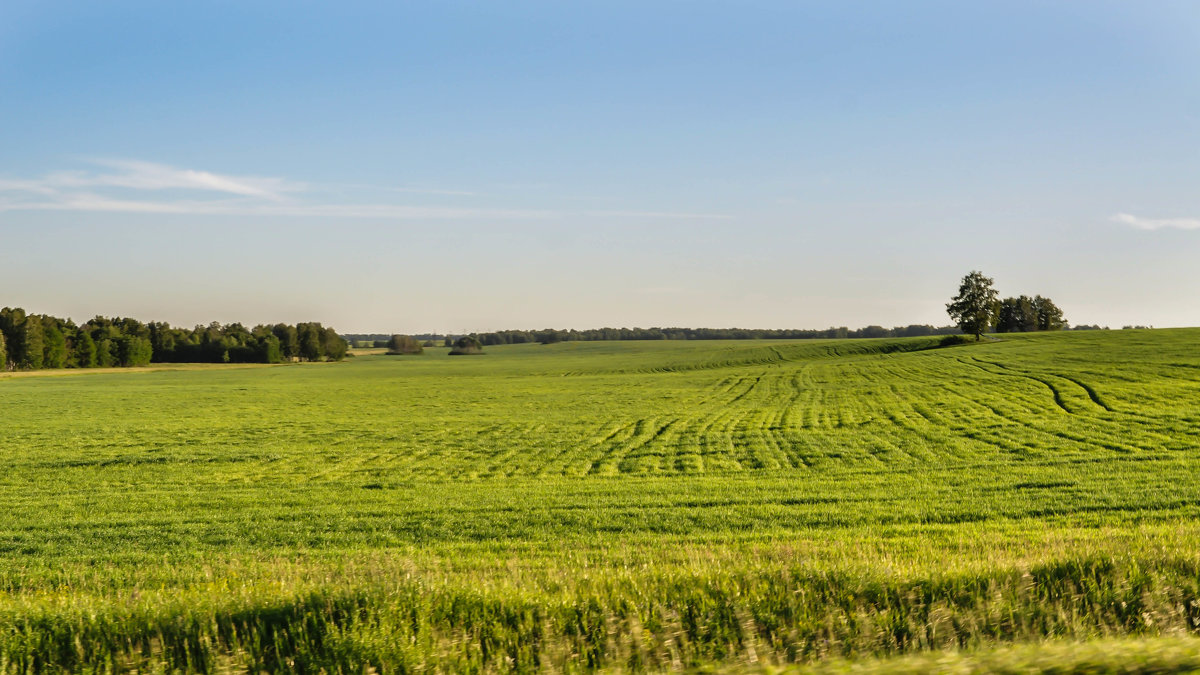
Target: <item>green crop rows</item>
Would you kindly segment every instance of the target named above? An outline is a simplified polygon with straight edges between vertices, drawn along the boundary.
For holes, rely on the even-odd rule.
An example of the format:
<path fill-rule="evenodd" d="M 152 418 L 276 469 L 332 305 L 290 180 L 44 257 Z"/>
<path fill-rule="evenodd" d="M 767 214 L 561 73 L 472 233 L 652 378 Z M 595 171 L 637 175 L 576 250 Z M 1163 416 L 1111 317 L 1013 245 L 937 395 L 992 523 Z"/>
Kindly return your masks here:
<path fill-rule="evenodd" d="M 813 669 L 920 672 L 941 658 L 998 670 L 1064 664 L 1149 663 L 1163 673 L 1200 666 L 1200 522 L 1200 329 L 1036 334 L 944 349 L 934 339 L 779 342 L 564 343 L 489 348 L 483 357 L 362 355 L 342 364 L 191 368 L 0 378 L 0 671 L 90 670 L 455 671 L 668 670 L 710 665 L 740 669 L 797 664 Z"/>

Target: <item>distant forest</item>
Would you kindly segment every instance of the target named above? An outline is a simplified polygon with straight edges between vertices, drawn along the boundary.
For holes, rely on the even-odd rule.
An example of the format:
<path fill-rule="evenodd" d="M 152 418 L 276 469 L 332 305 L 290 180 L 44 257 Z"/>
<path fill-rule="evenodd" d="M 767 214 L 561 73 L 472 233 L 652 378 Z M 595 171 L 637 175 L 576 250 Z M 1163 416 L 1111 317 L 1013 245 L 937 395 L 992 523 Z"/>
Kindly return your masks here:
<path fill-rule="evenodd" d="M 889 328 L 873 325 L 858 329 L 842 327 L 823 329 L 752 329 L 730 328 L 607 328 L 580 330 L 569 329 L 511 330 L 469 334 L 484 346 L 529 343 L 553 343 L 571 341 L 644 340 L 798 339 L 826 339 L 912 337 L 961 334 L 959 326 L 914 325 Z M 345 334 L 344 338 L 356 347 L 387 348 L 393 334 Z M 449 348 L 462 334 L 441 334 L 427 333 L 411 335 L 416 340 L 428 343 L 440 343 Z M 1079 325 L 1066 330 L 1101 330 L 1099 325 Z"/>
<path fill-rule="evenodd" d="M 572 341 L 659 340 L 784 339 L 818 339 L 908 337 L 954 334 L 961 332 L 957 326 L 936 327 L 928 325 L 913 325 L 891 328 L 873 325 L 854 330 L 844 327 L 820 330 L 808 329 L 683 328 L 679 327 L 574 329 L 510 330 L 469 334 L 484 346 L 529 343 L 552 343 Z M 392 336 L 381 334 L 350 334 L 342 336 L 352 344 L 363 347 L 385 347 Z M 449 346 L 462 334 L 421 334 L 411 336 L 417 340 L 437 342 Z"/>
<path fill-rule="evenodd" d="M 960 332 L 956 326 L 937 327 L 925 325 L 913 325 L 905 327 L 888 328 L 873 326 L 852 330 L 844 327 L 819 330 L 778 329 L 702 328 L 606 328 L 583 330 L 561 330 L 551 329 L 530 331 L 514 330 L 472 334 L 483 346 L 534 342 L 549 343 L 572 341 L 643 340 L 689 340 L 865 338 L 900 337 L 951 334 Z"/>
<path fill-rule="evenodd" d="M 70 320 L 46 315 L 28 314 L 21 308 L 0 309 L 0 367 L 7 369 L 81 368 L 141 366 L 153 363 L 276 363 L 292 360 L 317 361 L 323 360 L 340 361 L 345 357 L 348 345 L 335 330 L 316 323 L 261 325 L 249 329 L 238 323 L 223 325 L 215 323 L 190 329 L 176 328 L 161 322 L 144 323 L 133 318 L 109 318 L 98 316 L 79 326 Z"/>

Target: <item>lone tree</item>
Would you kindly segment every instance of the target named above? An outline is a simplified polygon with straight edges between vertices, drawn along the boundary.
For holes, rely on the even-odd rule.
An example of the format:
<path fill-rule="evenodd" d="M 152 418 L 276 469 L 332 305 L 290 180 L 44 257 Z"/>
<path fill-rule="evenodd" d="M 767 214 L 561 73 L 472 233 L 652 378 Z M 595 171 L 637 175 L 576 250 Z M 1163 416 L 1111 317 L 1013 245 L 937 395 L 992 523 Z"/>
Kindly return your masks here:
<path fill-rule="evenodd" d="M 958 294 L 947 305 L 947 312 L 951 318 L 965 334 L 973 334 L 977 342 L 992 322 L 999 295 L 993 287 L 994 280 L 977 271 L 973 271 L 964 277 L 960 285 Z"/>

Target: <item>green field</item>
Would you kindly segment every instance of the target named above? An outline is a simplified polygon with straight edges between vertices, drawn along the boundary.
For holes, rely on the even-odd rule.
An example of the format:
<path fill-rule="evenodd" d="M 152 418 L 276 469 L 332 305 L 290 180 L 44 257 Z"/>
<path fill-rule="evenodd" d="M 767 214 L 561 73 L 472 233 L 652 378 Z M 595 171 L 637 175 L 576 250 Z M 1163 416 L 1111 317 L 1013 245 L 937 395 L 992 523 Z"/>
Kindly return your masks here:
<path fill-rule="evenodd" d="M 345 363 L 189 368 L 0 378 L 0 671 L 169 669 L 302 671 L 663 670 L 711 667 L 753 671 L 796 664 L 820 672 L 922 672 L 935 668 L 1029 672 L 1186 672 L 1200 665 L 1200 457 L 1200 329 L 1026 334 L 945 349 L 933 337 L 902 340 L 586 343 L 492 347 L 481 357 L 359 355 Z"/>

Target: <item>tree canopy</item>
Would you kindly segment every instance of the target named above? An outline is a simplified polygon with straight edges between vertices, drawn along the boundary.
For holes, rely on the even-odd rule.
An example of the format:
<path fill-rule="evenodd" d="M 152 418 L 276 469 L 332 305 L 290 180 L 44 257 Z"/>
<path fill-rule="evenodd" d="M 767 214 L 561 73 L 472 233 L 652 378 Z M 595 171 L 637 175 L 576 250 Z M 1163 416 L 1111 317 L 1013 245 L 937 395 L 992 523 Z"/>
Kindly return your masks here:
<path fill-rule="evenodd" d="M 1037 330 L 1045 331 L 1060 330 L 1066 328 L 1068 324 L 1061 309 L 1056 306 L 1050 299 L 1038 295 L 1033 298 L 1033 305 L 1037 320 Z"/>
<path fill-rule="evenodd" d="M 997 302 L 998 295 L 993 286 L 994 280 L 977 271 L 972 271 L 961 280 L 958 293 L 946 306 L 947 312 L 963 333 L 974 335 L 977 342 L 983 333 L 987 331 L 992 322 Z"/>
<path fill-rule="evenodd" d="M 1000 333 L 1013 332 L 1028 332 L 1038 330 L 1038 318 L 1036 309 L 1034 308 L 1033 299 L 1025 295 L 1014 298 L 1005 298 L 999 302 L 994 325 L 995 331 Z"/>

